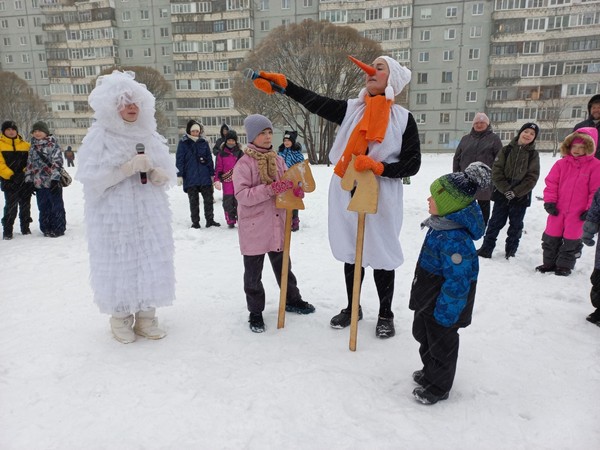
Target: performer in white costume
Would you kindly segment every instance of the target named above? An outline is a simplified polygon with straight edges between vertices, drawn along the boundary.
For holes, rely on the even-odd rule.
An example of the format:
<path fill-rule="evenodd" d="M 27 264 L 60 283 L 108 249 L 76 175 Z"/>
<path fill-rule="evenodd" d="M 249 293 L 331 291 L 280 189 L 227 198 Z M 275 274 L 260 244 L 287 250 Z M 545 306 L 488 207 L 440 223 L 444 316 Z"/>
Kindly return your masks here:
<path fill-rule="evenodd" d="M 134 80 L 135 73 L 115 71 L 109 75 L 99 77 L 88 101 L 94 112 L 94 120 L 78 152 L 79 167 L 75 178 L 84 185 L 85 205 L 84 209 L 90 261 L 90 279 L 95 301 L 102 313 L 111 314 L 110 323 L 114 337 L 121 343 L 133 343 L 136 334 L 151 339 L 161 339 L 167 334 L 158 327 L 155 308 L 172 304 L 175 296 L 174 251 L 171 223 L 171 213 L 166 190 L 176 183 L 176 169 L 165 139 L 156 130 L 155 99 L 144 85 Z"/>
<path fill-rule="evenodd" d="M 356 156 L 355 170 L 373 170 L 380 185 L 377 214 L 367 214 L 366 219 L 361 281 L 364 276 L 364 267 L 372 267 L 380 303 L 376 334 L 380 338 L 392 337 L 395 332 L 391 307 L 394 289 L 395 269 L 403 263 L 403 257 L 399 239 L 403 215 L 403 191 L 402 178 L 414 175 L 419 171 L 421 159 L 420 145 L 416 123 L 411 113 L 399 105 L 394 104 L 394 99 L 410 81 L 411 72 L 389 56 L 379 56 L 370 66 L 351 58 L 366 74 L 365 87 L 356 99 L 336 100 L 319 95 L 297 85 L 279 73 L 260 72 L 260 78 L 254 79 L 254 85 L 265 92 L 274 93 L 273 83 L 285 89 L 284 94 L 303 105 L 306 109 L 340 126 L 329 156 L 332 163 L 336 165 L 329 189 L 329 240 L 334 257 L 344 263 L 348 303 L 348 307 L 332 318 L 330 323 L 333 328 L 345 328 L 350 324 L 352 293 L 356 249 L 357 213 L 346 210 L 353 193 L 341 189 L 341 180 L 353 155 Z M 362 308 L 358 316 L 362 319 Z"/>

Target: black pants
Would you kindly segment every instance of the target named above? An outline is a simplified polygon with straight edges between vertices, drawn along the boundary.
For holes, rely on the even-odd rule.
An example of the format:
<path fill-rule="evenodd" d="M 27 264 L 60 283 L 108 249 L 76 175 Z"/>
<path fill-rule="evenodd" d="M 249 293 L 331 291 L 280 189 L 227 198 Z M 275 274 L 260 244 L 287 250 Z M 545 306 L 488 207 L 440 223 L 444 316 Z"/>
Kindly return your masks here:
<path fill-rule="evenodd" d="M 237 221 L 237 200 L 233 194 L 224 194 L 223 196 L 222 203 L 224 211 L 227 224 L 235 224 Z"/>
<path fill-rule="evenodd" d="M 412 332 L 414 337 L 420 345 L 419 351 L 422 362 L 425 379 L 429 385 L 428 389 L 435 395 L 441 395 L 451 390 L 456 371 L 459 346 L 459 339 L 458 328 L 454 327 L 445 328 L 437 323 L 432 315 L 421 312 L 415 312 Z"/>
<path fill-rule="evenodd" d="M 391 308 L 392 304 L 395 280 L 395 270 L 390 270 L 376 269 L 374 272 L 374 279 L 380 302 L 379 317 L 386 318 L 393 318 L 394 316 Z M 344 263 L 344 270 L 348 302 L 348 308 L 351 308 L 352 302 L 352 297 L 354 281 L 354 276 L 355 264 Z M 361 266 L 361 285 L 364 278 L 365 270 Z"/>
<path fill-rule="evenodd" d="M 507 231 L 507 235 L 505 249 L 507 253 L 516 253 L 520 242 L 524 225 L 524 217 L 528 206 L 521 206 L 505 200 L 494 201 L 492 213 L 485 234 L 483 243 L 481 248 L 491 252 L 495 247 L 497 238 L 503 227 L 509 222 L 509 227 Z"/>
<path fill-rule="evenodd" d="M 21 230 L 29 229 L 29 225 L 32 221 L 31 214 L 31 192 L 23 186 L 21 189 L 9 190 L 4 191 L 5 203 L 4 212 L 4 216 L 2 219 L 2 224 L 6 232 L 12 233 L 15 220 L 17 216 L 17 209 L 20 222 Z"/>
<path fill-rule="evenodd" d="M 74 167 L 74 161 L 70 159 L 67 159 L 67 167 Z"/>
<path fill-rule="evenodd" d="M 206 221 L 209 222 L 214 220 L 213 190 L 213 186 L 209 185 L 207 186 L 194 186 L 188 187 L 187 192 L 190 204 L 191 220 L 193 224 L 199 224 L 200 220 L 199 199 L 199 194 L 202 195 L 204 206 L 204 213 Z"/>
<path fill-rule="evenodd" d="M 262 282 L 262 274 L 265 254 L 261 255 L 243 256 L 244 266 L 244 289 L 246 296 L 248 310 L 253 313 L 258 313 L 263 311 L 265 307 L 265 291 Z M 286 302 L 291 303 L 301 300 L 301 296 L 297 285 L 297 281 L 293 273 L 290 260 L 289 264 Z M 281 288 L 281 278 L 282 272 L 283 252 L 269 252 L 268 255 L 275 277 L 280 288 Z"/>

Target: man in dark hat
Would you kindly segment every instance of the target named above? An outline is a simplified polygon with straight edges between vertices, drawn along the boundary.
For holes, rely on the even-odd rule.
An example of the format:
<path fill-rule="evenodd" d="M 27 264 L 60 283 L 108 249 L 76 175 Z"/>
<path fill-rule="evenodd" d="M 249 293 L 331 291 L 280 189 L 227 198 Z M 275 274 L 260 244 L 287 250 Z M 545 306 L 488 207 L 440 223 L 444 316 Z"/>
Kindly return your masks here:
<path fill-rule="evenodd" d="M 4 215 L 2 219 L 3 231 L 3 240 L 9 240 L 13 238 L 13 227 L 18 211 L 22 235 L 31 234 L 29 225 L 32 221 L 30 211 L 30 204 L 33 191 L 33 184 L 25 182 L 24 170 L 26 169 L 30 144 L 19 135 L 16 123 L 10 120 L 2 123 L 0 138 L 0 185 L 5 197 Z"/>
<path fill-rule="evenodd" d="M 505 249 L 506 260 L 516 255 L 524 225 L 524 217 L 527 209 L 531 204 L 531 193 L 537 182 L 540 174 L 540 163 L 539 154 L 535 148 L 535 140 L 539 133 L 539 126 L 534 123 L 525 123 L 514 138 L 500 151 L 492 169 L 492 180 L 495 188 L 492 197 L 494 204 L 491 217 L 489 221 L 483 243 L 478 252 L 479 257 L 490 258 L 495 247 L 498 234 L 509 220 Z"/>
<path fill-rule="evenodd" d="M 67 167 L 74 167 L 74 164 L 75 154 L 71 146 L 67 146 L 67 148 L 64 153 L 64 156 L 67 161 Z"/>
<path fill-rule="evenodd" d="M 599 136 L 600 134 L 600 94 L 596 94 L 591 97 L 589 101 L 587 106 L 588 116 L 585 120 L 575 125 L 573 132 L 581 128 L 590 127 L 597 128 Z M 595 157 L 600 159 L 600 145 L 597 141 L 596 146 L 596 150 Z"/>

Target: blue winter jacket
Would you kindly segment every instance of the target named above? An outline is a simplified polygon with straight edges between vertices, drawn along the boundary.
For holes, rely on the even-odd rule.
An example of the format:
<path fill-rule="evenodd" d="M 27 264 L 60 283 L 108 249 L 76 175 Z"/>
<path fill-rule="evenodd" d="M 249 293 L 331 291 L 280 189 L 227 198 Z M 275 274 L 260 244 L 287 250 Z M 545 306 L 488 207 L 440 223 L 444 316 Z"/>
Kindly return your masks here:
<path fill-rule="evenodd" d="M 212 185 L 214 173 L 214 165 L 212 156 L 209 145 L 203 137 L 199 137 L 197 141 L 190 139 L 186 134 L 179 142 L 176 153 L 176 165 L 178 172 L 177 176 L 183 178 L 183 189 L 186 193 L 189 187 L 198 186 L 208 186 Z"/>
<path fill-rule="evenodd" d="M 302 146 L 298 143 L 294 143 L 290 148 L 286 148 L 283 144 L 280 145 L 278 151 L 278 155 L 282 157 L 286 163 L 287 169 L 298 163 L 304 161 L 304 156 L 302 153 Z"/>
<path fill-rule="evenodd" d="M 479 269 L 477 252 L 473 241 L 482 237 L 485 229 L 481 210 L 478 203 L 474 202 L 465 208 L 445 217 L 464 227 L 450 230 L 442 230 L 428 229 L 417 264 L 410 297 L 410 309 L 432 315 L 437 323 L 446 327 L 456 326 L 463 327 L 470 324 L 476 285 Z"/>

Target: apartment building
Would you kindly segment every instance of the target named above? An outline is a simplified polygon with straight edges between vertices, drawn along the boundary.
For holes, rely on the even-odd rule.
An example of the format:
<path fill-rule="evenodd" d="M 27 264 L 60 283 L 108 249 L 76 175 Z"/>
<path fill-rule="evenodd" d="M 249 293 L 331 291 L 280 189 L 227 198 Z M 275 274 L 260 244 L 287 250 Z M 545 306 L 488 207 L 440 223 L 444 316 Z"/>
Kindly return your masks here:
<path fill-rule="evenodd" d="M 506 143 L 524 121 L 537 121 L 543 127 L 538 146 L 548 149 L 585 115 L 587 99 L 600 91 L 600 17 L 600 0 L 367 0 L 214 0 L 210 1 L 164 0 L 0 0 L 0 29 L 3 45 L 0 49 L 0 69 L 15 72 L 49 103 L 53 116 L 50 124 L 64 145 L 78 146 L 92 118 L 86 101 L 94 79 L 107 67 L 136 65 L 155 68 L 172 84 L 172 91 L 163 102 L 168 124 L 165 134 L 173 150 L 189 118 L 197 118 L 205 124 L 207 138 L 214 141 L 223 122 L 241 131 L 243 121 L 229 93 L 245 55 L 277 26 L 300 22 L 306 19 L 323 20 L 355 28 L 364 36 L 380 42 L 384 52 L 411 68 L 414 76 L 401 102 L 409 107 L 418 123 L 424 151 L 453 151 L 461 137 L 470 130 L 472 118 L 477 111 L 485 111 Z"/>

